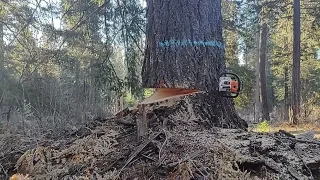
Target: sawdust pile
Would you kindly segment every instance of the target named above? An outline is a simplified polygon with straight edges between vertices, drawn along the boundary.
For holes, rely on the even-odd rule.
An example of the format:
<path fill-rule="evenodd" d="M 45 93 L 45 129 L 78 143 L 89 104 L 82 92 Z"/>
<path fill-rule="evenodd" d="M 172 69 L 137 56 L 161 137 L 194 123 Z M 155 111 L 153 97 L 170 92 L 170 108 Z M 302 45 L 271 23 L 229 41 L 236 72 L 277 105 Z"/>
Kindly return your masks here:
<path fill-rule="evenodd" d="M 99 119 L 90 123 L 86 126 L 68 135 L 68 138 L 45 143 L 27 150 L 18 158 L 11 157 L 8 161 L 15 161 L 15 166 L 7 171 L 7 177 L 14 173 L 28 174 L 31 179 L 53 179 L 62 180 L 95 179 L 99 180 L 118 179 L 167 179 L 171 180 L 182 179 L 235 179 L 320 179 L 320 142 L 310 139 L 299 139 L 285 132 L 281 132 L 273 134 L 262 134 L 233 129 L 207 128 L 197 123 L 197 119 L 186 119 L 181 116 L 163 116 L 159 119 L 159 112 L 168 112 L 164 109 L 149 112 L 150 126 L 149 138 L 142 142 L 138 141 L 133 119 L 128 117 L 121 120 L 115 118 L 109 119 Z M 167 125 L 162 126 L 165 120 Z M 5 167 L 11 167 L 7 163 Z M 2 142 L 11 142 L 7 140 Z"/>

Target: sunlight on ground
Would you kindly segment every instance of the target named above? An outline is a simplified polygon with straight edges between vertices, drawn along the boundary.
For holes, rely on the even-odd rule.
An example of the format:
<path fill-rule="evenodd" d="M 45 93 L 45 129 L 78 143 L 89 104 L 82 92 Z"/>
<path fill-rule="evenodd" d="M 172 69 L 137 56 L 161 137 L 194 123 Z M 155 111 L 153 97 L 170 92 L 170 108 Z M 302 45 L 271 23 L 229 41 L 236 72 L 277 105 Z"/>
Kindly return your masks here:
<path fill-rule="evenodd" d="M 295 135 L 309 131 L 314 130 L 315 132 L 315 137 L 320 140 L 320 126 L 319 124 L 315 124 L 307 123 L 294 126 L 295 125 L 291 125 L 288 123 L 277 123 L 279 124 L 264 125 L 263 128 L 259 127 L 261 128 L 257 127 L 260 125 L 256 125 L 252 127 L 249 129 L 250 131 L 259 132 L 267 132 L 272 133 L 277 132 L 280 130 L 284 130 L 291 133 L 291 134 Z"/>

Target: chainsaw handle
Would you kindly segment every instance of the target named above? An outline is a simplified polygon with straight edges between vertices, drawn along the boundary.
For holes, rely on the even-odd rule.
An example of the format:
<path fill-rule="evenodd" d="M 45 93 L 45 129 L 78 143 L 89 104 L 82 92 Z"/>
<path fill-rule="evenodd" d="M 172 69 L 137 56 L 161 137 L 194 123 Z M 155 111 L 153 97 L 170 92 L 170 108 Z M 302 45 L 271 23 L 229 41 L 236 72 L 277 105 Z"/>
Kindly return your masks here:
<path fill-rule="evenodd" d="M 231 96 L 221 95 L 221 97 L 234 98 L 238 97 L 239 93 L 237 93 L 233 96 Z"/>
<path fill-rule="evenodd" d="M 222 95 L 220 96 L 230 98 L 234 98 L 238 97 L 239 93 L 243 88 L 243 83 L 238 75 L 234 73 L 228 72 L 223 72 L 225 73 L 221 73 L 219 77 L 226 77 L 227 75 L 231 75 L 235 77 L 236 78 L 238 82 L 238 86 L 239 86 L 237 91 L 238 92 L 234 94 L 236 95 L 230 96 L 223 95 L 223 93 L 221 93 Z"/>

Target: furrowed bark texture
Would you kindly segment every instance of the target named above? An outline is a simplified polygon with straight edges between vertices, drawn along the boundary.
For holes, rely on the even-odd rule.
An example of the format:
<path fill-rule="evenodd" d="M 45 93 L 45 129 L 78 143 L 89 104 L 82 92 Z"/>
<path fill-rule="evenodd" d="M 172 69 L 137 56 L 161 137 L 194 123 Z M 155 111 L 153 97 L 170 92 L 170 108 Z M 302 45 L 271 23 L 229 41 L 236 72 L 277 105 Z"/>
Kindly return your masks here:
<path fill-rule="evenodd" d="M 0 80 L 1 83 L 5 82 L 3 81 L 4 77 L 3 79 L 4 73 L 3 75 L 4 69 L 4 42 L 3 38 L 4 34 L 3 24 L 4 23 L 0 22 L 0 78 L 1 82 Z"/>
<path fill-rule="evenodd" d="M 190 97 L 193 105 L 193 109 L 195 113 L 207 119 L 216 126 L 237 127 L 245 128 L 247 125 L 243 120 L 239 118 L 235 111 L 233 101 L 229 99 L 218 97 L 217 93 L 219 77 L 220 73 L 225 72 L 225 62 L 224 47 L 222 33 L 221 0 L 160 0 L 147 0 L 147 40 L 144 64 L 142 71 L 142 76 L 143 86 L 147 88 L 152 88 L 159 87 L 160 84 L 167 88 L 175 88 L 198 89 L 207 92 Z"/>
<path fill-rule="evenodd" d="M 255 122 L 259 122 L 261 115 L 260 117 L 261 111 L 261 107 L 260 94 L 261 96 L 260 90 L 261 92 L 260 83 L 260 55 L 259 57 L 260 49 L 260 31 L 258 31 L 256 35 L 257 44 L 257 48 L 255 64 L 255 90 L 254 94 L 255 106 L 255 110 L 254 114 L 255 114 L 254 120 Z M 260 29 L 260 25 L 258 22 L 257 26 L 258 28 L 256 29 Z"/>
<path fill-rule="evenodd" d="M 266 23 L 263 23 L 261 27 L 260 40 L 260 54 L 259 52 L 260 58 L 260 73 L 261 89 L 262 107 L 262 120 L 270 120 L 268 104 L 267 86 L 266 67 L 266 58 L 267 40 L 268 28 Z"/>
<path fill-rule="evenodd" d="M 301 93 L 300 66 L 300 42 L 301 38 L 300 15 L 300 0 L 294 0 L 293 30 L 294 41 L 293 50 L 293 55 L 292 76 L 292 113 L 293 111 L 292 118 L 293 124 L 298 124 L 298 120 L 300 115 L 300 103 Z"/>
<path fill-rule="evenodd" d="M 289 97 L 289 87 L 288 82 L 289 84 L 288 68 L 286 67 L 285 67 L 284 80 L 284 92 L 285 90 L 284 95 L 284 114 L 283 119 L 287 121 L 288 119 L 289 121 L 289 110 L 290 106 Z"/>

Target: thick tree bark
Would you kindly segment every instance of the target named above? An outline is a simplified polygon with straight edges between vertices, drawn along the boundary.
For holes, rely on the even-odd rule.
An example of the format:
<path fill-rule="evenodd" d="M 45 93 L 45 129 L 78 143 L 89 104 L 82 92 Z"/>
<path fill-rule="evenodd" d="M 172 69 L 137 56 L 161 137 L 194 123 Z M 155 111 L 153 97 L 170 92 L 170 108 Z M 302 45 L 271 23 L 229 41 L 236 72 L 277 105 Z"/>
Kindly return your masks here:
<path fill-rule="evenodd" d="M 259 49 L 260 43 L 260 23 L 257 23 L 256 44 L 256 51 L 255 70 L 255 83 L 254 102 L 255 109 L 254 112 L 254 120 L 255 122 L 259 122 L 261 115 L 261 107 L 260 94 L 261 96 L 260 89 L 260 74 L 259 63 L 260 55 L 259 57 L 260 51 L 260 47 Z M 261 14 L 261 9 L 259 8 L 257 10 L 257 16 L 260 22 Z M 259 7 L 259 4 L 258 0 L 255 0 L 255 3 L 256 7 Z"/>
<path fill-rule="evenodd" d="M 289 68 L 285 67 L 284 78 L 284 114 L 283 119 L 287 121 L 288 119 L 289 121 L 289 110 L 290 106 L 289 97 L 289 88 L 288 84 L 289 82 L 288 69 Z"/>
<path fill-rule="evenodd" d="M 3 38 L 4 34 L 3 28 L 3 24 L 4 23 L 0 22 L 0 84 L 3 85 L 5 84 L 4 73 L 4 42 Z M 0 102 L 0 111 L 3 105 L 3 103 L 1 99 Z M 7 121 L 9 121 L 10 112 L 9 110 L 8 115 Z"/>
<path fill-rule="evenodd" d="M 3 72 L 4 74 L 4 42 L 3 37 L 4 35 L 3 24 L 4 23 L 0 22 L 0 81 L 1 79 L 0 83 L 5 83 L 3 82 L 4 78 L 3 76 L 4 76 Z"/>
<path fill-rule="evenodd" d="M 267 40 L 268 28 L 266 23 L 263 23 L 261 27 L 260 40 L 260 48 L 259 46 L 260 52 L 260 71 L 261 89 L 262 108 L 262 116 L 263 120 L 270 120 L 268 104 L 267 86 L 266 67 L 266 58 Z"/>
<path fill-rule="evenodd" d="M 142 71 L 142 79 L 143 87 L 148 88 L 156 88 L 161 84 L 166 88 L 198 89 L 207 93 L 199 93 L 190 97 L 193 106 L 193 110 L 195 114 L 210 122 L 211 125 L 235 128 L 246 128 L 247 124 L 237 114 L 235 110 L 233 100 L 219 97 L 217 92 L 219 77 L 221 73 L 226 71 L 225 60 L 225 52 L 222 34 L 221 0 L 160 0 L 147 0 L 147 34 L 145 58 Z"/>
<path fill-rule="evenodd" d="M 300 75 L 300 28 L 300 0 L 294 0 L 293 31 L 294 44 L 293 45 L 293 57 L 292 78 L 292 120 L 293 124 L 297 124 L 298 123 L 298 119 L 300 112 L 300 95 L 301 87 L 300 89 L 301 84 Z"/>
<path fill-rule="evenodd" d="M 260 33 L 259 28 L 260 30 L 260 26 L 258 23 L 258 31 L 256 36 L 257 42 L 257 49 L 256 58 L 257 56 L 255 63 L 255 94 L 254 92 L 255 107 L 254 118 L 255 122 L 259 122 L 259 120 L 261 116 L 261 107 L 260 94 L 261 96 L 260 89 L 260 72 L 259 63 L 260 55 L 259 57 L 260 51 L 259 47 L 260 45 Z"/>

